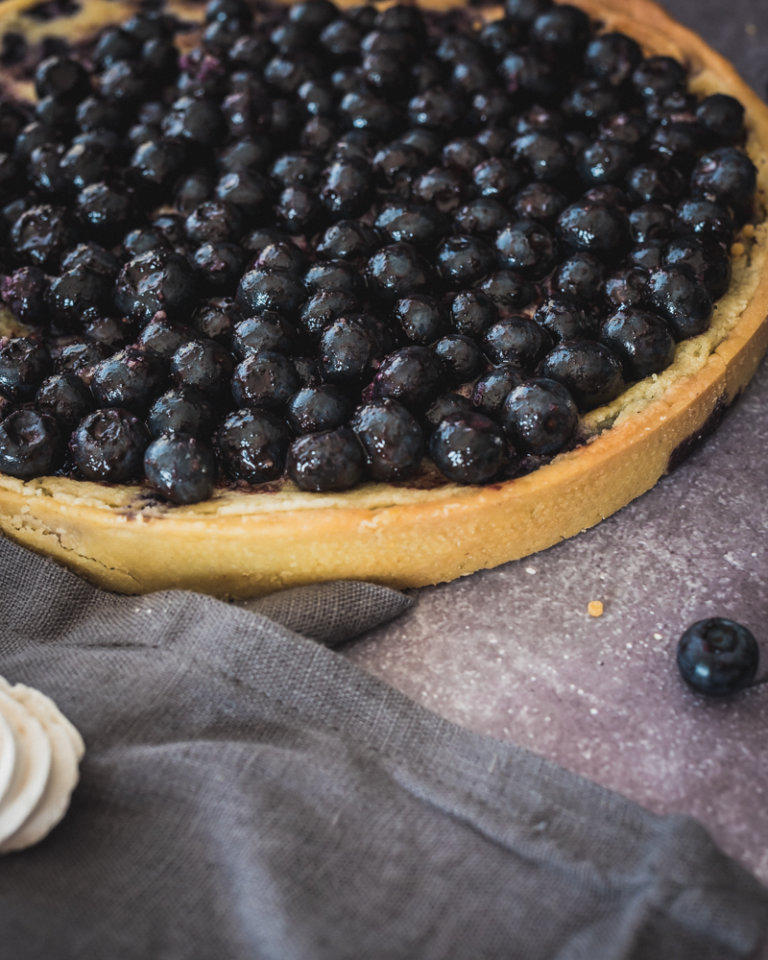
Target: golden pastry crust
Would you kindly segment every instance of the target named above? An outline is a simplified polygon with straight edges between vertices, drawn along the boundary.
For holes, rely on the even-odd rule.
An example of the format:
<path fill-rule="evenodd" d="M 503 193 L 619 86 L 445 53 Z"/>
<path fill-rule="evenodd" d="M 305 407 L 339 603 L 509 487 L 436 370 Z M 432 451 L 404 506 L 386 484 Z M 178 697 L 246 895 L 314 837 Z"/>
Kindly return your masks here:
<path fill-rule="evenodd" d="M 709 331 L 678 346 L 674 363 L 662 373 L 635 384 L 613 402 L 581 418 L 587 442 L 524 477 L 483 487 L 464 487 L 447 483 L 429 488 L 371 483 L 344 493 L 308 494 L 288 482 L 251 489 L 218 491 L 212 500 L 191 506 L 173 507 L 161 504 L 140 487 L 112 487 L 60 478 L 43 478 L 24 482 L 0 475 L 0 529 L 19 543 L 51 556 L 104 587 L 123 592 L 144 592 L 167 588 L 188 588 L 228 597 L 247 597 L 289 586 L 341 578 L 365 579 L 402 588 L 441 582 L 534 553 L 594 525 L 652 487 L 669 468 L 671 458 L 732 402 L 751 378 L 768 344 L 768 108 L 741 80 L 732 66 L 689 30 L 674 21 L 651 0 L 574 0 L 605 28 L 630 33 L 650 52 L 673 55 L 689 66 L 691 87 L 699 94 L 724 91 L 746 106 L 747 149 L 758 169 L 757 222 L 744 228 L 735 258 L 731 289 L 717 304 Z M 14 16 L 27 0 L 12 0 L 6 6 Z M 436 0 L 423 5 L 440 8 L 458 4 Z M 91 15 L 104 2 L 84 5 Z M 500 10 L 483 10 L 483 17 L 499 16 Z"/>

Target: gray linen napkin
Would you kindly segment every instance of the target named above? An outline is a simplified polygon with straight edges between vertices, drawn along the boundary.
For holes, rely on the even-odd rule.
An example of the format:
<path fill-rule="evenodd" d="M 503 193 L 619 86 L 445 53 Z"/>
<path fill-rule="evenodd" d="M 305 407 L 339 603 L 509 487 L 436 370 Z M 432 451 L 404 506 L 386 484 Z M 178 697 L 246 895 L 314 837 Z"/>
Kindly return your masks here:
<path fill-rule="evenodd" d="M 0 540 L 0 673 L 48 692 L 82 731 L 88 747 L 79 786 L 66 819 L 38 847 L 0 859 L 0 956 L 15 960 L 133 960 L 431 960 L 677 960 L 726 960 L 754 956 L 768 924 L 767 890 L 718 850 L 698 823 L 684 817 L 660 818 L 515 746 L 474 735 L 430 714 L 326 648 L 280 625 L 281 621 L 327 640 L 367 629 L 404 609 L 411 601 L 387 589 L 352 583 L 294 592 L 243 607 L 180 591 L 128 599 L 103 593 L 47 561 Z"/>

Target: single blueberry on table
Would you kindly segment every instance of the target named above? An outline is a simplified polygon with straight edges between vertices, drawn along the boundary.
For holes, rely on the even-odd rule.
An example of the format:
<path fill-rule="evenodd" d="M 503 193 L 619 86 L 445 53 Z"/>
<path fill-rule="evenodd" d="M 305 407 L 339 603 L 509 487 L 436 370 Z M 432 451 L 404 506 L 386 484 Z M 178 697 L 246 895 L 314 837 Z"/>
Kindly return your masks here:
<path fill-rule="evenodd" d="M 713 617 L 693 623 L 681 636 L 677 650 L 677 665 L 684 680 L 697 692 L 716 697 L 738 693 L 751 684 L 757 671 L 759 656 L 759 648 L 754 636 L 746 627 L 727 618 Z"/>

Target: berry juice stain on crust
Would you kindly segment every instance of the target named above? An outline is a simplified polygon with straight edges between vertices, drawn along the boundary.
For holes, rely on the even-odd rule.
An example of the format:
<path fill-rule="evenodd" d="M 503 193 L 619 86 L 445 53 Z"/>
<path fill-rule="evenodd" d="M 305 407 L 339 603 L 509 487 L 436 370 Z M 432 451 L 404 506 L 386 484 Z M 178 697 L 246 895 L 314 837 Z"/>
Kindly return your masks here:
<path fill-rule="evenodd" d="M 629 384 L 667 369 L 678 343 L 707 330 L 716 300 L 729 288 L 733 236 L 751 216 L 757 175 L 744 149 L 744 108 L 731 96 L 690 94 L 683 65 L 666 56 L 645 56 L 635 40 L 618 32 L 597 35 L 586 13 L 548 0 L 508 0 L 500 19 L 478 27 L 466 10 L 422 13 L 416 6 L 337 8 L 328 0 L 306 0 L 288 7 L 210 0 L 197 47 L 189 48 L 187 25 L 151 6 L 77 48 L 48 49 L 33 69 L 35 103 L 5 102 L 0 108 L 0 297 L 25 334 L 0 340 L 0 469 L 23 480 L 52 473 L 109 483 L 139 482 L 165 503 L 188 504 L 211 498 L 218 484 L 274 484 L 287 477 L 305 491 L 342 491 L 369 480 L 428 488 L 438 482 L 488 484 L 526 472 L 579 443 L 579 416 L 616 398 Z M 27 62 L 25 39 L 9 32 L 0 53 L 8 70 Z M 67 3 L 49 3 L 32 12 L 38 19 L 69 14 Z"/>

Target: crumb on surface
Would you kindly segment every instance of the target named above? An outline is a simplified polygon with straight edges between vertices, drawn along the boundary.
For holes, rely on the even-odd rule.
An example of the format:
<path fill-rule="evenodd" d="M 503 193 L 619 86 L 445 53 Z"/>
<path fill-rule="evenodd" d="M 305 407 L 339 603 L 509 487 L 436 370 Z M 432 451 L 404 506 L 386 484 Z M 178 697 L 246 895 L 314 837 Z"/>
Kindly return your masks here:
<path fill-rule="evenodd" d="M 590 617 L 601 617 L 604 611 L 604 606 L 601 600 L 593 600 L 588 603 L 587 610 Z"/>

